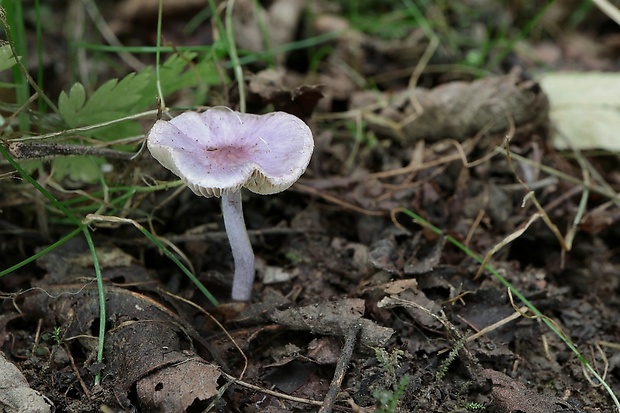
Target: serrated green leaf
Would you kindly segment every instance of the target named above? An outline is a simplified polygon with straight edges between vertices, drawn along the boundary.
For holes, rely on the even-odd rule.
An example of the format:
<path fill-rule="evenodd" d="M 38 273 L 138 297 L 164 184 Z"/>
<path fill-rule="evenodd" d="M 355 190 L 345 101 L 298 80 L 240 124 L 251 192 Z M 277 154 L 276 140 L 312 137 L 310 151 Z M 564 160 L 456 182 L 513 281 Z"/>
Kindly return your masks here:
<path fill-rule="evenodd" d="M 71 127 L 76 127 L 96 124 L 120 118 L 136 111 L 135 105 L 141 98 L 145 88 L 152 82 L 152 73 L 146 71 L 139 74 L 131 73 L 121 80 L 115 79 L 109 80 L 96 90 L 88 100 L 86 100 L 84 87 L 79 83 L 75 84 L 68 93 L 62 92 L 59 98 L 59 111 L 65 122 Z"/>
<path fill-rule="evenodd" d="M 5 70 L 13 66 L 17 63 L 10 46 L 9 44 L 0 47 L 0 71 Z"/>
<path fill-rule="evenodd" d="M 60 94 L 58 104 L 60 113 L 70 126 L 75 126 L 71 124 L 71 120 L 74 120 L 76 115 L 83 107 L 85 103 L 85 89 L 81 83 L 76 83 L 71 88 L 68 94 L 63 91 Z"/>

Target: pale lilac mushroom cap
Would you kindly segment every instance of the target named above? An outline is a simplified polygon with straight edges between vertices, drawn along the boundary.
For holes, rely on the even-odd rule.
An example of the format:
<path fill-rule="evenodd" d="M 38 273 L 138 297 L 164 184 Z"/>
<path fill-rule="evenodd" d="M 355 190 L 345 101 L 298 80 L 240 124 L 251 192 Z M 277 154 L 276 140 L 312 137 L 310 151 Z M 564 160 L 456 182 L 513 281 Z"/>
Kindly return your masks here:
<path fill-rule="evenodd" d="M 266 195 L 284 191 L 297 181 L 307 168 L 314 148 L 314 142 L 311 130 L 301 119 L 284 112 L 274 112 L 263 115 L 247 114 L 220 108 L 213 108 L 202 113 L 186 112 L 168 121 L 158 120 L 148 134 L 147 146 L 153 157 L 183 180 L 192 191 L 199 195 L 210 197 L 237 191 L 243 186 L 255 193 Z"/>
<path fill-rule="evenodd" d="M 241 188 L 245 187 L 253 192 L 264 195 L 278 193 L 290 187 L 304 173 L 313 152 L 314 142 L 311 130 L 301 119 L 283 112 L 275 112 L 262 115 L 239 113 L 226 108 L 213 108 L 202 113 L 186 112 L 169 121 L 158 120 L 147 135 L 147 146 L 153 157 L 165 167 L 181 178 L 194 193 L 207 197 L 222 197 L 222 212 L 235 264 L 232 294 L 232 299 L 246 301 L 250 299 L 255 272 L 254 256 L 245 225 L 241 203 Z"/>

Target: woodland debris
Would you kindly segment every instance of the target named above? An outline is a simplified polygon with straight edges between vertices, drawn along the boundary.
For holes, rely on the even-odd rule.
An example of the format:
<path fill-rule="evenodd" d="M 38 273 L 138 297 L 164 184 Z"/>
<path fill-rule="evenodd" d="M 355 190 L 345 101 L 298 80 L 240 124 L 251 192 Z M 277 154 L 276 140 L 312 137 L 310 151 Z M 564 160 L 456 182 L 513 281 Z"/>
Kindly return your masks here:
<path fill-rule="evenodd" d="M 369 101 L 368 97 L 374 97 L 374 102 L 381 108 L 366 113 L 369 126 L 378 133 L 391 137 L 406 145 L 411 145 L 419 140 L 435 142 L 444 139 L 454 139 L 460 142 L 482 131 L 493 133 L 508 133 L 513 122 L 518 128 L 529 124 L 528 130 L 543 127 L 548 123 L 549 103 L 547 97 L 539 84 L 532 80 L 523 79 L 516 71 L 504 76 L 488 77 L 471 82 L 456 81 L 444 84 L 431 89 L 415 88 L 402 91 L 392 95 L 386 94 L 378 95 L 375 91 L 359 93 L 352 98 L 351 109 L 364 109 Z"/>
<path fill-rule="evenodd" d="M 52 412 L 52 405 L 37 391 L 30 388 L 26 379 L 16 366 L 7 360 L 2 352 L 0 352 L 0 411 L 4 413 L 18 413 L 22 412 L 41 413 Z"/>
<path fill-rule="evenodd" d="M 293 329 L 309 331 L 315 334 L 345 336 L 351 324 L 355 322 L 361 322 L 360 344 L 367 346 L 376 347 L 385 345 L 395 331 L 390 328 L 380 326 L 368 319 L 362 318 L 365 308 L 365 301 L 361 299 L 346 299 L 338 301 L 315 304 L 303 307 L 274 312 L 270 318 L 276 323 Z"/>
<path fill-rule="evenodd" d="M 584 410 L 578 409 L 562 399 L 554 397 L 544 396 L 535 391 L 529 389 L 522 383 L 500 372 L 489 369 L 485 369 L 481 371 L 482 377 L 492 382 L 492 395 L 494 399 L 494 405 L 498 408 L 497 412 L 506 413 L 581 413 Z"/>

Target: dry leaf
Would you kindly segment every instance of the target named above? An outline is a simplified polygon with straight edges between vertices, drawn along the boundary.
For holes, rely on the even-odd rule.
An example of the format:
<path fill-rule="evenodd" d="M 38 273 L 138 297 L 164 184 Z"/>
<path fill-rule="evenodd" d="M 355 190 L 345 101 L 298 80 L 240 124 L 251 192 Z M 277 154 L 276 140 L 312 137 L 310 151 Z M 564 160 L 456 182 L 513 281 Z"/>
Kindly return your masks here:
<path fill-rule="evenodd" d="M 199 359 L 188 359 L 187 361 L 169 366 L 153 373 L 140 380 L 136 384 L 136 392 L 142 406 L 150 412 L 182 413 L 186 411 L 188 407 L 192 405 L 196 399 L 204 401 L 218 394 L 218 387 L 217 383 L 220 373 L 217 367 Z"/>
<path fill-rule="evenodd" d="M 620 73 L 596 73 L 554 73 L 546 74 L 540 81 L 541 85 L 547 94 L 551 103 L 550 115 L 554 128 L 552 140 L 554 146 L 561 150 L 573 148 L 582 150 L 597 149 L 605 149 L 611 151 L 620 151 Z"/>
<path fill-rule="evenodd" d="M 30 388 L 26 379 L 16 366 L 9 362 L 0 351 L 0 412 L 7 413 L 17 413 L 22 412 L 43 413 L 51 411 L 51 407 L 45 400 L 40 393 Z"/>

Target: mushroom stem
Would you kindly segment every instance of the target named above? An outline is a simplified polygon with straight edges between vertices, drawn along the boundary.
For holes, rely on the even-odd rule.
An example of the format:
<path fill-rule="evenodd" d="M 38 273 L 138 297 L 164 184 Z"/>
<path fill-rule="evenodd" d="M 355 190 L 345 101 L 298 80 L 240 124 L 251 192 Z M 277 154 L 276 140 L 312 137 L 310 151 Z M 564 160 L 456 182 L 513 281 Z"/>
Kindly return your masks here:
<path fill-rule="evenodd" d="M 225 227 L 231 248 L 235 265 L 232 292 L 232 299 L 239 301 L 248 301 L 251 296 L 252 288 L 255 275 L 255 260 L 254 255 L 245 224 L 242 207 L 241 194 L 241 190 L 239 190 L 222 195 L 222 209 Z"/>

